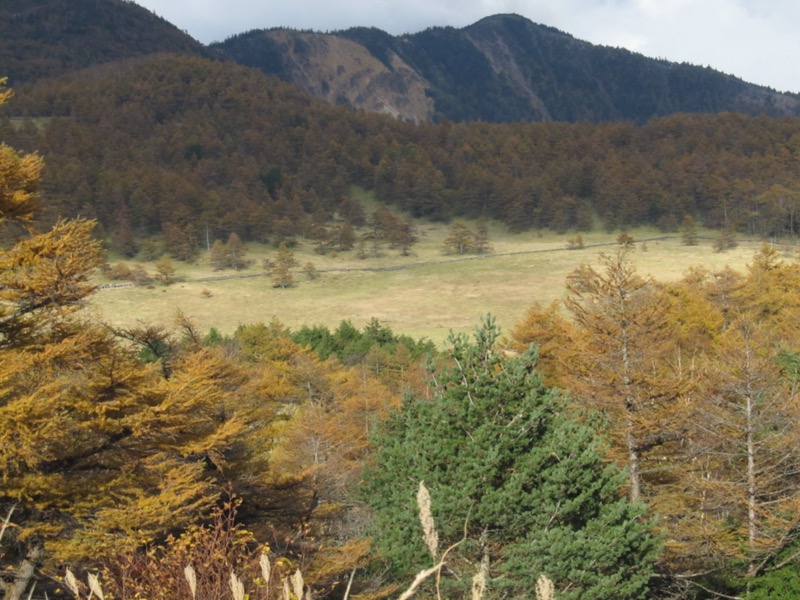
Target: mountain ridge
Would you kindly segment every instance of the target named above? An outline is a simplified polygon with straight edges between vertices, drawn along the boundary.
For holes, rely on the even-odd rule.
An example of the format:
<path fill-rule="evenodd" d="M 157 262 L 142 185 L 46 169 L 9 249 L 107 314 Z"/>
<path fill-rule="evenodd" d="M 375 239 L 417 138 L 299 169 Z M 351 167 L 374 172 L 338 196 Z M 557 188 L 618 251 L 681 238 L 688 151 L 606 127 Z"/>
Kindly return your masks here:
<path fill-rule="evenodd" d="M 737 112 L 750 115 L 793 116 L 800 115 L 800 96 L 749 83 L 710 68 L 650 58 L 622 49 L 596 45 L 514 13 L 490 15 L 466 27 L 437 26 L 415 33 L 394 36 L 374 27 L 358 27 L 327 33 L 279 28 L 250 30 L 206 47 L 161 17 L 129 0 L 7 0 L 0 8 L 0 63 L 12 86 L 89 67 L 159 53 L 187 54 L 237 62 L 275 76 L 329 102 L 414 123 L 478 121 L 495 122 L 539 121 L 594 122 L 626 120 L 641 123 L 654 117 L 683 112 Z"/>
<path fill-rule="evenodd" d="M 546 25 L 537 24 L 517 14 L 490 15 L 465 28 L 433 27 L 417 33 L 394 36 L 375 28 L 360 27 L 328 33 L 301 32 L 284 28 L 251 30 L 210 46 L 233 60 L 278 76 L 330 101 L 332 96 L 358 109 L 386 112 L 413 122 L 485 120 L 491 122 L 533 121 L 589 121 L 630 120 L 639 122 L 677 112 L 739 112 L 752 115 L 788 116 L 800 114 L 800 95 L 776 91 L 706 67 L 651 58 L 623 49 L 595 45 Z M 345 38 L 362 49 L 361 63 L 374 58 L 386 68 L 360 72 L 361 78 L 380 77 L 382 81 L 372 82 L 369 95 L 351 85 L 349 69 L 332 54 L 323 57 L 315 51 L 314 37 Z M 402 93 L 411 88 L 398 86 L 397 76 L 388 76 L 399 63 L 406 71 L 405 84 L 419 93 L 419 85 L 430 103 L 403 103 Z M 299 78 L 295 65 L 314 62 L 326 64 L 323 72 L 304 71 Z M 305 44 L 286 43 L 291 36 L 302 37 Z M 325 92 L 321 93 L 311 80 L 324 82 Z M 371 94 L 382 96 L 378 105 Z M 282 45 L 275 45 L 275 37 L 281 37 Z"/>

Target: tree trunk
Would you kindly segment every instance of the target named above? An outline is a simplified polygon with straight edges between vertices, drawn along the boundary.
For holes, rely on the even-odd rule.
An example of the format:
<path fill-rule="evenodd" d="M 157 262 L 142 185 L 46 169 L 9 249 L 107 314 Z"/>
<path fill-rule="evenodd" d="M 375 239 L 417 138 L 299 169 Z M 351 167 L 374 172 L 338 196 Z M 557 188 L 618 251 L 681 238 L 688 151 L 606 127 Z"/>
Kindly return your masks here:
<path fill-rule="evenodd" d="M 635 439 L 631 431 L 633 427 L 633 423 L 629 419 L 628 424 L 629 431 L 626 435 L 626 440 L 628 451 L 628 460 L 630 484 L 629 498 L 633 502 L 638 502 L 641 498 L 640 472 L 639 467 L 639 455 Z"/>
<path fill-rule="evenodd" d="M 26 556 L 19 565 L 14 582 L 6 590 L 3 600 L 21 600 L 29 586 L 39 562 L 42 551 L 41 545 L 37 544 L 30 548 Z"/>
<path fill-rule="evenodd" d="M 755 449 L 753 425 L 753 400 L 749 395 L 746 400 L 746 417 L 747 421 L 746 428 L 747 472 L 747 495 L 748 517 L 748 537 L 750 560 L 748 576 L 756 576 L 755 570 L 756 564 L 753 559 L 756 549 L 757 519 L 756 477 L 755 476 L 756 467 L 755 462 Z"/>
<path fill-rule="evenodd" d="M 747 462 L 747 495 L 748 517 L 748 536 L 750 563 L 748 570 L 748 576 L 755 576 L 756 564 L 754 560 L 756 549 L 757 522 L 756 472 L 755 451 L 754 400 L 755 396 L 751 388 L 751 355 L 750 340 L 746 339 L 745 357 L 748 380 L 746 386 L 745 423 Z"/>
<path fill-rule="evenodd" d="M 628 417 L 626 421 L 627 432 L 625 436 L 628 454 L 628 462 L 630 482 L 629 498 L 633 502 L 638 502 L 641 498 L 641 478 L 639 466 L 639 453 L 636 439 L 634 435 L 634 420 L 632 416 L 636 409 L 635 404 L 635 399 L 632 388 L 632 383 L 628 328 L 626 293 L 624 289 L 618 289 L 618 296 L 621 319 L 620 328 L 621 359 L 623 372 L 623 382 L 625 393 L 625 406 Z"/>

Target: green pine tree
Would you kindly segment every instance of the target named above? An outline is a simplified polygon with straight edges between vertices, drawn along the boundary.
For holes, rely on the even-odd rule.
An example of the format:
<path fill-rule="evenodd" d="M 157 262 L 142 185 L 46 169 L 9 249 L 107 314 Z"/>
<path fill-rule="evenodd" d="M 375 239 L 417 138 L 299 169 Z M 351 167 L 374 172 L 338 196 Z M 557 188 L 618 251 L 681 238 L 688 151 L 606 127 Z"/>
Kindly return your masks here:
<path fill-rule="evenodd" d="M 619 491 L 625 480 L 623 474 L 603 460 L 604 448 L 593 428 L 566 417 L 563 393 L 545 387 L 535 367 L 537 355 L 533 349 L 513 358 L 494 351 L 498 330 L 488 318 L 471 343 L 466 336 L 451 337 L 451 363 L 436 373 L 432 398 L 408 397 L 380 434 L 374 464 L 365 474 L 364 498 L 375 514 L 374 542 L 401 582 L 432 562 L 423 540 L 414 499 L 420 481 L 424 481 L 432 496 L 432 508 L 442 550 L 467 537 L 447 558 L 448 572 L 458 575 L 441 582 L 448 598 L 466 595 L 477 564 L 489 562 L 489 597 L 532 598 L 538 577 L 544 574 L 554 582 L 559 600 L 598 598 L 632 599 L 645 597 L 659 545 L 644 517 L 643 505 L 630 503 Z"/>

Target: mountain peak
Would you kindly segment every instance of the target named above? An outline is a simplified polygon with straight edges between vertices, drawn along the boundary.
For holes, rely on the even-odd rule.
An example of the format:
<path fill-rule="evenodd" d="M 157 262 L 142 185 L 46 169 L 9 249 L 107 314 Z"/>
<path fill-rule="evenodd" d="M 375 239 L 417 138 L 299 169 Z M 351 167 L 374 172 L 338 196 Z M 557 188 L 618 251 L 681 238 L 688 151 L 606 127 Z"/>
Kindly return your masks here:
<path fill-rule="evenodd" d="M 376 98 L 390 98 L 393 105 L 403 102 L 403 94 L 411 89 L 429 99 L 429 103 L 411 102 L 405 111 L 395 111 L 398 116 L 415 121 L 432 120 L 505 122 L 514 121 L 589 121 L 630 120 L 639 122 L 675 112 L 740 112 L 749 114 L 800 115 L 800 96 L 774 92 L 707 68 L 652 59 L 621 49 L 593 45 L 549 26 L 537 24 L 516 13 L 494 14 L 462 29 L 435 26 L 419 33 L 395 37 L 375 28 L 358 28 L 336 33 L 361 47 L 360 51 L 350 46 L 338 65 L 336 52 L 317 55 L 313 44 L 302 46 L 303 57 L 298 55 L 298 45 L 276 47 L 274 43 L 265 41 L 262 50 L 252 44 L 224 43 L 218 48 L 230 57 L 299 84 L 312 93 L 365 109 Z M 394 76 L 386 77 L 361 71 L 361 84 L 346 63 L 361 52 L 361 63 L 376 59 Z M 303 66 L 288 74 L 284 66 L 295 63 Z M 363 84 L 365 76 L 372 82 L 368 87 Z M 314 64 L 324 65 L 317 73 Z M 396 74 L 404 73 L 401 83 Z"/>
<path fill-rule="evenodd" d="M 235 36 L 207 48 L 162 18 L 128 0 L 5 0 L 0 6 L 0 63 L 11 84 L 52 76 L 94 65 L 156 53 L 174 53 L 224 57 L 275 75 L 333 103 L 383 113 L 414 122 L 481 120 L 491 122 L 530 121 L 590 121 L 627 120 L 639 122 L 676 112 L 734 112 L 780 116 L 800 114 L 800 95 L 780 93 L 707 68 L 652 59 L 621 49 L 594 45 L 514 13 L 490 15 L 465 28 L 433 27 L 415 34 L 393 36 L 375 27 L 359 27 L 327 34 L 286 29 L 261 30 Z"/>

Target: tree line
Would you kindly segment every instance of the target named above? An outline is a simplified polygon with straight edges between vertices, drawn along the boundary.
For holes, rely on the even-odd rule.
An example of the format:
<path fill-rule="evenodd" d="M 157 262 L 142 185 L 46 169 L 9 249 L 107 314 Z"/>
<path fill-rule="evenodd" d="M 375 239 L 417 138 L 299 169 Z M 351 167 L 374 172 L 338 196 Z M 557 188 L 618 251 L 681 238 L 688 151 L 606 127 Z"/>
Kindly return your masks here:
<path fill-rule="evenodd" d="M 52 224 L 60 217 L 91 216 L 122 253 L 136 254 L 142 237 L 160 235 L 174 258 L 191 259 L 208 238 L 226 240 L 233 233 L 245 241 L 283 241 L 297 236 L 317 241 L 322 249 L 347 242 L 346 225 L 359 226 L 350 191 L 353 185 L 372 191 L 381 202 L 404 214 L 447 221 L 461 217 L 498 219 L 513 230 L 550 229 L 561 232 L 654 225 L 674 232 L 687 215 L 708 228 L 728 228 L 756 236 L 795 236 L 798 232 L 797 189 L 799 125 L 795 118 L 747 117 L 735 114 L 678 114 L 635 125 L 631 123 L 521 123 L 510 125 L 467 123 L 418 126 L 329 106 L 254 70 L 195 57 L 163 56 L 132 60 L 113 73 L 99 67 L 31 84 L 4 112 L 1 135 L 18 148 L 38 151 L 48 159 L 43 193 L 49 199 L 41 218 Z M 393 244 L 405 244 L 401 231 Z"/>

